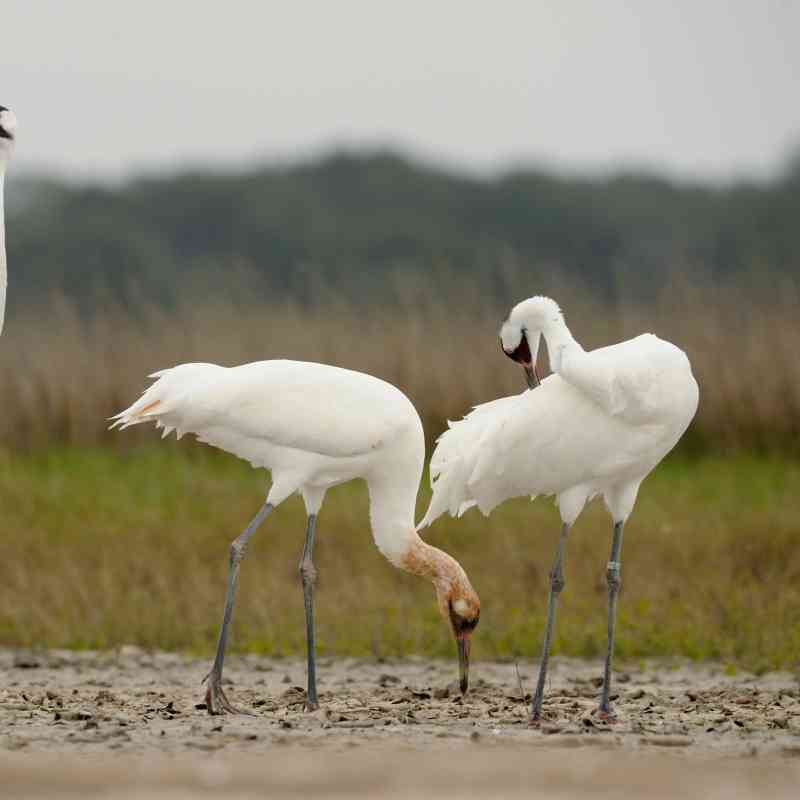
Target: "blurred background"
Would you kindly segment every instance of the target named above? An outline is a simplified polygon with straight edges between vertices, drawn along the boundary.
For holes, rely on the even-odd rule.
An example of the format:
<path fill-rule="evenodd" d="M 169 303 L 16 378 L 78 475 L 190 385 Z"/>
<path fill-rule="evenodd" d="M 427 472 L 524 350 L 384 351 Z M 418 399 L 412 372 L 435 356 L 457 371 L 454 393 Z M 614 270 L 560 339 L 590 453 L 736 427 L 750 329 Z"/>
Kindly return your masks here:
<path fill-rule="evenodd" d="M 380 375 L 406 390 L 424 420 L 430 446 L 447 423 L 477 403 L 524 388 L 523 375 L 499 352 L 496 330 L 514 301 L 545 293 L 559 300 L 576 337 L 591 348 L 650 330 L 687 350 L 702 388 L 699 415 L 678 449 L 645 484 L 625 545 L 620 650 L 624 656 L 687 655 L 764 668 L 794 663 L 800 652 L 800 359 L 800 226 L 799 6 L 790 2 L 557 3 L 429 4 L 231 2 L 209 10 L 192 3 L 10 2 L 3 3 L 0 100 L 19 116 L 18 145 L 5 185 L 10 308 L 0 348 L 0 535 L 10 573 L 0 589 L 0 643 L 100 647 L 127 643 L 208 651 L 213 644 L 222 601 L 227 547 L 264 498 L 265 476 L 194 443 L 158 442 L 153 430 L 108 434 L 105 419 L 137 397 L 148 373 L 184 361 L 242 362 L 275 356 L 322 360 Z M 321 650 L 359 654 L 450 653 L 427 587 L 385 565 L 369 542 L 365 492 L 356 485 L 331 492 L 320 522 Z M 544 501 L 509 503 L 491 517 L 441 521 L 427 535 L 463 561 L 485 601 L 477 654 L 503 657 L 537 654 L 558 514 Z M 302 651 L 302 596 L 295 572 L 302 544 L 302 508 L 294 499 L 249 549 L 233 645 L 278 654 Z M 594 657 L 604 645 L 605 560 L 611 525 L 600 507 L 586 513 L 571 544 L 557 646 L 560 652 Z"/>

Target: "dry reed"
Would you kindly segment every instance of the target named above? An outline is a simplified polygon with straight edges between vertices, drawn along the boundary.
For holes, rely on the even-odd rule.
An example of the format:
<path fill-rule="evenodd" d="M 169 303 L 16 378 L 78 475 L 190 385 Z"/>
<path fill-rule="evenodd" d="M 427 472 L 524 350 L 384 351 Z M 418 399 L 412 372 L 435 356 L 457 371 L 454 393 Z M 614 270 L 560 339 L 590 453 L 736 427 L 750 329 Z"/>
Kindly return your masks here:
<path fill-rule="evenodd" d="M 224 297 L 195 289 L 169 311 L 152 306 L 129 308 L 99 303 L 88 317 L 61 297 L 16 316 L 8 326 L 0 351 L 0 447 L 25 448 L 55 443 L 88 445 L 121 441 L 106 432 L 105 418 L 133 400 L 146 384 L 146 374 L 183 361 L 211 361 L 230 365 L 253 360 L 282 357 L 323 361 L 375 374 L 403 388 L 419 410 L 430 438 L 441 431 L 446 419 L 459 417 L 474 404 L 523 388 L 521 372 L 499 352 L 497 330 L 512 301 L 537 291 L 516 273 L 492 299 L 477 282 L 398 277 L 392 304 L 348 301 L 329 291 L 323 302 L 304 306 L 292 301 L 277 301 L 258 289 Z M 661 297 L 642 305 L 619 295 L 616 304 L 601 300 L 583 288 L 563 287 L 550 291 L 560 300 L 575 335 L 588 347 L 597 347 L 649 330 L 676 343 L 688 352 L 701 388 L 701 405 L 686 445 L 718 450 L 745 448 L 796 450 L 800 437 L 800 329 L 797 318 L 798 286 L 792 282 L 757 290 L 741 286 L 721 289 L 680 281 Z M 136 432 L 122 447 L 140 440 Z"/>

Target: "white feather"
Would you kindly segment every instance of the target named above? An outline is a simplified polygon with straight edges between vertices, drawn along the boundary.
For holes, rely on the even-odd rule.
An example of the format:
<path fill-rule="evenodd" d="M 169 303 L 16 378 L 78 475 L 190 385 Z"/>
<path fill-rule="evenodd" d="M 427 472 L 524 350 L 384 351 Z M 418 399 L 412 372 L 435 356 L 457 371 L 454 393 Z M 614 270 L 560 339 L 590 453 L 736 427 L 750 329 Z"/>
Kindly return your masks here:
<path fill-rule="evenodd" d="M 223 449 L 272 472 L 273 483 L 268 500 L 276 505 L 296 490 L 319 505 L 326 488 L 359 477 L 368 479 L 373 496 L 373 531 L 380 550 L 395 561 L 414 537 L 414 505 L 424 457 L 424 437 L 419 416 L 408 398 L 394 386 L 369 375 L 322 364 L 274 359 L 228 368 L 206 363 L 184 364 L 152 374 L 156 380 L 133 405 L 111 418 L 113 429 L 152 421 L 163 429 L 163 437 L 175 429 L 178 437 L 193 432 L 200 441 Z M 380 484 L 382 492 L 372 492 Z"/>
<path fill-rule="evenodd" d="M 8 109 L 2 109 L 0 113 L 0 126 L 11 138 L 0 136 L 0 334 L 2 334 L 4 324 L 7 287 L 7 270 L 5 240 L 4 195 L 4 181 L 7 164 L 14 147 L 14 138 L 17 128 L 16 116 Z"/>
<path fill-rule="evenodd" d="M 445 512 L 456 516 L 475 505 L 486 515 L 507 498 L 556 494 L 563 519 L 572 523 L 588 500 L 601 493 L 615 518 L 626 518 L 631 511 L 640 482 L 678 441 L 696 412 L 699 392 L 685 353 L 650 333 L 587 353 L 572 338 L 556 304 L 545 298 L 535 298 L 517 306 L 503 327 L 504 348 L 515 349 L 523 335 L 544 337 L 558 373 L 547 377 L 538 388 L 480 405 L 440 436 L 431 463 L 433 497 L 419 528 L 427 526 Z"/>

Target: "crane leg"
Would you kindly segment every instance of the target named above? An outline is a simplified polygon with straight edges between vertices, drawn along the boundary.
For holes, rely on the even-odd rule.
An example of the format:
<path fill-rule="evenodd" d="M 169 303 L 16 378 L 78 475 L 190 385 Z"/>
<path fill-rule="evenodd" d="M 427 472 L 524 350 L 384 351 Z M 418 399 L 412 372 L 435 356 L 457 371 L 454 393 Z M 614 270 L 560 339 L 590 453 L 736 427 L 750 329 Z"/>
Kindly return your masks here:
<path fill-rule="evenodd" d="M 246 713 L 234 707 L 228 700 L 222 688 L 222 675 L 225 649 L 231 617 L 235 601 L 239 568 L 245 554 L 247 542 L 274 507 L 271 503 L 266 502 L 242 534 L 231 543 L 229 554 L 229 575 L 222 626 L 220 631 L 216 655 L 211 670 L 203 680 L 208 684 L 205 698 L 208 714 L 235 713 Z"/>
<path fill-rule="evenodd" d="M 317 687 L 316 689 L 315 634 L 313 600 L 313 590 L 317 575 L 313 560 L 313 551 L 316 523 L 316 514 L 309 514 L 303 556 L 299 566 L 303 586 L 307 640 L 307 697 L 306 706 L 307 710 L 312 711 L 318 709 Z"/>
<path fill-rule="evenodd" d="M 602 715 L 608 717 L 612 716 L 610 701 L 610 690 L 612 663 L 614 644 L 616 607 L 618 593 L 621 585 L 620 571 L 621 567 L 620 559 L 624 522 L 615 522 L 610 559 L 607 566 L 608 606 L 607 652 L 605 661 L 604 678 L 599 710 Z"/>
<path fill-rule="evenodd" d="M 532 703 L 532 722 L 537 723 L 541 718 L 541 712 L 549 658 L 550 647 L 554 625 L 557 600 L 558 596 L 566 585 L 562 569 L 563 556 L 568 535 L 571 525 L 563 523 L 554 561 L 549 575 L 550 581 L 550 588 L 547 617 L 540 669 L 536 688 Z"/>

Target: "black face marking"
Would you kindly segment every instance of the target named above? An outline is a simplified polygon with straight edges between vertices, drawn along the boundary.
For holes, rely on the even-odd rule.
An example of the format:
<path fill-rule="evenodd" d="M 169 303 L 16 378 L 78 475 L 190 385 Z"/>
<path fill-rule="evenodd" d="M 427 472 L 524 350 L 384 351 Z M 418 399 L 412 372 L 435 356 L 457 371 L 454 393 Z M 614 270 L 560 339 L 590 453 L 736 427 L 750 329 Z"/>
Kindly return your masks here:
<path fill-rule="evenodd" d="M 510 353 L 503 348 L 503 352 L 510 358 L 515 361 L 522 364 L 531 364 L 531 351 L 527 339 L 526 332 L 523 331 L 520 343 L 514 351 Z"/>
<path fill-rule="evenodd" d="M 13 136 L 0 124 L 0 138 L 4 138 L 6 139 L 13 140 Z M 0 105 L 0 113 L 4 112 L 9 110 L 4 106 Z"/>
<path fill-rule="evenodd" d="M 473 620 L 461 620 L 459 625 L 455 628 L 458 633 L 472 632 L 476 627 L 478 623 L 478 619 L 477 618 Z"/>
<path fill-rule="evenodd" d="M 479 613 L 474 619 L 468 620 L 457 615 L 451 607 L 450 612 L 451 623 L 455 634 L 470 633 L 477 627 L 479 620 Z"/>

